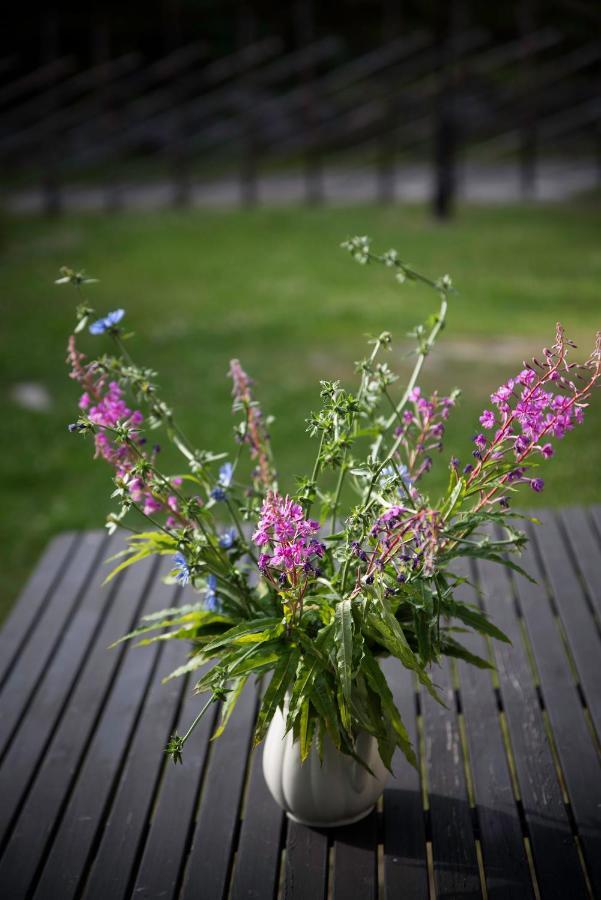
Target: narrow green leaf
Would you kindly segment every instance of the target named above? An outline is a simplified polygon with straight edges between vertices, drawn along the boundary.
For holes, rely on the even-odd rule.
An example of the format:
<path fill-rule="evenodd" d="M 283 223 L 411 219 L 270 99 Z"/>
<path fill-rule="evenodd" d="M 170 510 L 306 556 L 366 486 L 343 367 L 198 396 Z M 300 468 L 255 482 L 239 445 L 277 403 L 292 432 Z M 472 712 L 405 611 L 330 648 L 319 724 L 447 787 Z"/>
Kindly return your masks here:
<path fill-rule="evenodd" d="M 345 599 L 336 605 L 334 624 L 336 659 L 337 669 L 343 697 L 348 707 L 351 701 L 352 677 L 353 633 L 353 624 L 351 600 Z"/>
<path fill-rule="evenodd" d="M 297 647 L 291 647 L 287 654 L 281 656 L 274 670 L 273 675 L 263 698 L 256 725 L 254 736 L 254 744 L 257 745 L 264 737 L 271 721 L 278 707 L 283 707 L 285 696 L 296 669 L 301 654 Z"/>
<path fill-rule="evenodd" d="M 205 653 L 209 654 L 218 649 L 226 645 L 240 640 L 256 633 L 265 631 L 270 628 L 281 624 L 281 617 L 272 617 L 270 618 L 262 618 L 249 621 L 244 621 L 238 625 L 222 634 L 205 646 Z"/>
<path fill-rule="evenodd" d="M 221 709 L 221 720 L 219 725 L 212 736 L 211 740 L 217 739 L 224 731 L 247 681 L 249 676 L 245 675 L 235 679 L 233 686 L 227 694 Z"/>
<path fill-rule="evenodd" d="M 398 745 L 411 765 L 417 768 L 417 761 L 412 747 L 410 738 L 397 708 L 385 677 L 377 661 L 370 651 L 366 647 L 363 665 L 363 669 L 371 688 L 379 695 L 383 710 L 387 715 L 396 734 Z"/>
<path fill-rule="evenodd" d="M 445 601 L 445 614 L 458 619 L 479 632 L 490 636 L 496 639 L 507 643 L 511 643 L 509 637 L 500 629 L 489 620 L 486 614 L 474 606 L 454 600 Z"/>
<path fill-rule="evenodd" d="M 448 635 L 441 635 L 441 652 L 448 656 L 461 659 L 481 669 L 494 669 L 494 666 L 487 660 L 479 656 L 468 651 L 465 647 Z"/>

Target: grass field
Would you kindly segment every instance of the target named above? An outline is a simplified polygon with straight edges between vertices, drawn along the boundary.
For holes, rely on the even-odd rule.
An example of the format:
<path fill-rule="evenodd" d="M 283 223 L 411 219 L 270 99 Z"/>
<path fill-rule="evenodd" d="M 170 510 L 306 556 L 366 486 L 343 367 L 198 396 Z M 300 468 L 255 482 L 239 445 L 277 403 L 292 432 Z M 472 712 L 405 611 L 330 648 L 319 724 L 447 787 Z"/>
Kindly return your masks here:
<path fill-rule="evenodd" d="M 317 406 L 319 378 L 353 379 L 353 362 L 363 354 L 364 334 L 389 329 L 397 340 L 392 366 L 407 372 L 405 332 L 436 308 L 436 297 L 423 288 L 397 285 L 387 269 L 358 267 L 339 247 L 340 241 L 353 233 L 369 233 L 382 250 L 394 245 L 406 261 L 435 277 L 449 271 L 460 292 L 453 300 L 447 328 L 423 380 L 424 386 L 463 387 L 462 403 L 451 424 L 438 476 L 431 472 L 433 490 L 444 480 L 450 451 L 467 458 L 478 415 L 493 388 L 520 368 L 521 360 L 552 340 L 555 323 L 559 318 L 583 349 L 589 350 L 595 329 L 600 327 L 601 213 L 589 206 L 463 209 L 453 225 L 438 226 L 419 208 L 300 209 L 66 217 L 58 221 L 12 219 L 2 221 L 0 369 L 3 436 L 0 446 L 1 520 L 0 614 L 6 610 L 50 536 L 59 530 L 102 525 L 111 487 L 108 467 L 91 461 L 91 445 L 68 433 L 65 425 L 74 419 L 77 394 L 62 362 L 76 300 L 71 290 L 53 286 L 60 264 L 83 268 L 102 280 L 89 291 L 95 307 L 103 312 L 122 306 L 138 339 L 130 345 L 137 359 L 159 370 L 164 395 L 180 410 L 182 423 L 200 446 L 227 450 L 231 440 L 230 387 L 225 375 L 229 358 L 236 355 L 253 375 L 265 408 L 277 417 L 271 432 L 284 487 L 293 487 L 292 476 L 311 467 L 313 448 L 304 431 L 305 416 Z M 524 503 L 562 504 L 601 501 L 601 403 L 597 402 L 580 432 L 569 436 L 548 468 L 545 494 L 526 496 Z M 43 385 L 52 402 L 45 412 L 23 409 L 14 399 L 15 384 Z M 101 340 L 85 335 L 81 345 Z"/>

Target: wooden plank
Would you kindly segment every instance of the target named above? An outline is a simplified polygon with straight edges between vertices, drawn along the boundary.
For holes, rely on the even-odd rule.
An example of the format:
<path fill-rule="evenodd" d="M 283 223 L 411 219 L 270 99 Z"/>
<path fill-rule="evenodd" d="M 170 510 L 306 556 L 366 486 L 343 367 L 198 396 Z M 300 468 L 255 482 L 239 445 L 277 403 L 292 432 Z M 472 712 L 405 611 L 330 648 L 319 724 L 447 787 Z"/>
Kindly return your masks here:
<path fill-rule="evenodd" d="M 273 799 L 267 787 L 262 769 L 263 744 L 253 752 L 250 764 L 251 768 L 249 783 L 232 881 L 231 900 L 269 900 L 276 897 L 279 880 L 279 874 L 282 838 L 284 826 L 284 814 Z"/>
<path fill-rule="evenodd" d="M 288 819 L 287 829 L 284 900 L 326 900 L 328 879 L 328 830 L 309 828 Z"/>
<path fill-rule="evenodd" d="M 601 896 L 601 772 L 597 751 L 592 741 L 561 638 L 543 584 L 545 573 L 536 557 L 532 543 L 533 533 L 529 528 L 531 540 L 522 557 L 523 566 L 540 581 L 536 585 L 519 578 L 516 587 L 540 679 L 542 691 L 568 793 L 582 844 L 590 878 L 596 892 Z M 593 621 L 571 567 L 557 526 L 548 515 L 543 514 L 544 532 L 537 536 L 549 581 L 562 616 L 575 659 L 588 691 L 601 690 L 600 667 L 601 647 Z"/>
<path fill-rule="evenodd" d="M 586 897 L 584 880 L 552 756 L 546 737 L 543 719 L 531 673 L 507 576 L 500 565 L 481 563 L 478 567 L 485 608 L 495 622 L 508 636 L 513 643 L 495 642 L 495 655 L 503 705 L 509 732 L 522 804 L 532 849 L 538 886 L 542 897 L 559 900 Z"/>
<path fill-rule="evenodd" d="M 62 569 L 68 564 L 69 557 L 73 550 L 76 539 L 76 533 L 64 533 L 55 537 L 46 548 L 33 573 L 18 598 L 0 632 L 0 686 L 13 665 L 22 652 L 25 643 L 35 628 L 44 607 L 47 603 Z"/>
<path fill-rule="evenodd" d="M 66 626 L 76 612 L 83 593 L 93 578 L 96 567 L 101 559 L 105 548 L 104 535 L 100 533 L 86 533 L 78 544 L 69 565 L 63 573 L 47 603 L 36 628 L 6 679 L 0 697 L 2 712 L 0 719 L 0 758 L 7 748 L 15 729 L 33 694 L 43 681 L 45 671 L 55 655 L 66 632 Z"/>
<path fill-rule="evenodd" d="M 419 773 L 406 760 L 402 753 L 397 750 L 392 764 L 395 777 L 390 779 L 383 795 L 384 846 L 384 874 L 385 894 L 387 898 L 401 897 L 405 900 L 420 900 L 428 895 L 428 875 L 426 857 L 426 841 L 424 812 Z M 403 667 L 398 660 L 390 657 L 382 662 L 382 668 L 388 680 L 395 702 L 410 736 L 416 755 L 419 759 L 415 686 L 413 674 Z"/>
<path fill-rule="evenodd" d="M 128 753 L 123 772 L 83 894 L 88 900 L 115 900 L 129 896 L 129 886 L 137 864 L 160 776 L 165 765 L 172 765 L 163 752 L 169 738 L 173 733 L 185 679 L 175 679 L 163 684 L 161 679 L 168 675 L 185 659 L 187 647 L 183 641 L 173 640 L 166 643 L 161 654 L 159 673 L 154 677 Z M 183 603 L 180 594 L 175 601 L 175 605 Z"/>
<path fill-rule="evenodd" d="M 594 507 L 587 511 L 580 507 L 562 509 L 559 513 L 559 519 L 562 523 L 574 556 L 588 596 L 597 615 L 598 623 L 601 622 L 601 544 L 599 540 L 599 534 L 595 534 L 595 521 L 601 535 L 601 507 Z"/>
<path fill-rule="evenodd" d="M 200 722 L 186 746 L 182 765 L 169 764 L 164 771 L 158 797 L 155 803 L 141 861 L 131 895 L 137 898 L 170 898 L 178 895 L 199 793 L 205 770 L 217 709 L 215 704 Z M 190 681 L 186 686 L 184 701 L 177 727 L 177 732 L 183 735 L 198 712 L 203 698 L 193 693 Z M 200 669 L 197 677 L 204 671 Z"/>
<path fill-rule="evenodd" d="M 520 900 L 533 896 L 533 889 L 521 826 L 503 739 L 491 673 L 459 660 L 458 667 L 462 713 L 464 717 L 473 789 L 476 806 L 479 836 L 481 844 L 486 885 L 489 897 Z M 488 658 L 488 648 L 483 637 L 474 632 L 460 635 L 461 643 L 471 652 L 483 658 Z M 477 605 L 477 598 L 475 590 L 466 584 L 459 587 L 456 597 L 461 601 Z"/>
<path fill-rule="evenodd" d="M 374 809 L 366 818 L 349 826 L 333 829 L 334 853 L 333 894 L 334 900 L 350 900 L 358 896 L 363 900 L 376 900 L 378 893 L 377 860 L 378 831 L 376 809 Z"/>
<path fill-rule="evenodd" d="M 41 860 L 48 840 L 77 771 L 82 757 L 122 654 L 117 651 L 109 652 L 106 647 L 115 637 L 114 623 L 123 632 L 131 625 L 149 573 L 149 566 L 143 566 L 139 572 L 131 573 L 121 583 L 116 597 L 105 618 L 104 626 L 96 636 L 88 660 L 76 679 L 76 684 L 64 714 L 52 736 L 47 738 L 63 700 L 62 693 L 70 686 L 71 680 L 66 678 L 64 664 L 50 668 L 46 681 L 31 707 L 0 773 L 0 789 L 3 799 L 0 811 L 0 833 L 4 839 L 10 831 L 10 836 L 0 863 L 0 883 L 11 885 L 16 896 L 26 892 Z M 93 584 L 91 592 L 84 599 L 81 609 L 89 603 L 99 618 L 105 610 L 98 603 L 97 585 Z M 67 639 L 61 647 L 68 654 L 75 651 Z M 18 819 L 11 830 L 11 824 L 21 803 Z M 85 646 L 79 651 L 85 654 Z"/>
<path fill-rule="evenodd" d="M 224 734 L 219 739 L 219 745 L 210 757 L 180 900 L 196 900 L 200 896 L 209 900 L 216 900 L 226 895 L 238 824 L 238 818 L 246 772 L 247 760 L 256 711 L 257 693 L 255 685 L 249 683 L 243 691 L 233 715 Z"/>
<path fill-rule="evenodd" d="M 438 703 L 425 691 L 421 693 L 425 735 L 426 759 L 435 880 L 437 896 L 481 898 L 481 890 L 475 841 L 465 779 L 464 764 L 448 660 L 444 659 L 439 667 L 431 674 L 445 701 L 446 707 Z"/>
<path fill-rule="evenodd" d="M 163 645 L 155 644 L 145 648 L 128 646 L 97 727 L 86 753 L 80 772 L 55 835 L 34 895 L 38 900 L 60 898 L 66 900 L 77 895 L 94 849 L 94 844 L 108 814 L 113 791 L 133 732 L 147 692 L 148 684 L 154 677 L 159 652 Z M 144 608 L 146 612 L 172 605 L 174 590 L 155 578 L 147 594 Z"/>
<path fill-rule="evenodd" d="M 530 536 L 538 548 L 544 569 L 555 604 L 565 631 L 572 656 L 578 672 L 578 678 L 597 732 L 601 735 L 601 642 L 594 618 L 588 606 L 582 584 L 578 578 L 556 519 L 549 512 L 537 513 L 543 528 L 528 527 Z M 591 569 L 596 563 L 597 579 L 601 583 L 601 548 L 589 547 L 593 558 L 588 562 Z M 566 680 L 571 680 L 569 669 Z"/>

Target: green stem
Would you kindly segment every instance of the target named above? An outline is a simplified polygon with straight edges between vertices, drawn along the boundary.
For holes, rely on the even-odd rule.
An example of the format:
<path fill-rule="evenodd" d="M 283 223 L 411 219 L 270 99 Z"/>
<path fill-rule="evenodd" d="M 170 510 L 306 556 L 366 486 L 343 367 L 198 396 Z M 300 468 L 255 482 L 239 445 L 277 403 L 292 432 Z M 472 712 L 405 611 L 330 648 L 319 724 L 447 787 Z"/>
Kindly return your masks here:
<path fill-rule="evenodd" d="M 384 433 L 389 429 L 408 403 L 411 394 L 417 382 L 426 358 L 435 342 L 444 324 L 448 307 L 447 294 L 443 291 L 440 309 L 435 323 L 419 354 L 418 358 L 402 398 L 396 406 L 393 414 L 388 420 L 384 429 L 376 442 L 372 458 L 377 459 L 384 437 Z M 369 501 L 374 487 L 382 471 L 397 451 L 402 442 L 403 436 L 398 435 L 390 450 L 374 472 L 367 491 L 365 502 Z"/>
<path fill-rule="evenodd" d="M 311 481 L 315 486 L 321 465 L 321 455 L 325 438 L 325 432 L 322 431 L 317 455 L 315 460 L 311 477 Z M 306 516 L 309 515 L 312 505 L 313 500 L 307 500 L 307 503 L 305 511 Z"/>
<path fill-rule="evenodd" d="M 186 733 L 181 739 L 180 747 L 182 748 L 200 721 L 202 717 L 206 711 L 213 701 L 212 695 L 207 701 L 199 713 L 193 721 Z"/>
<path fill-rule="evenodd" d="M 242 543 L 248 554 L 252 559 L 254 563 L 258 565 L 258 561 L 256 555 L 253 550 L 244 533 L 241 523 L 233 505 L 226 496 L 226 505 L 231 516 Z"/>
<path fill-rule="evenodd" d="M 336 518 L 344 480 L 346 476 L 347 466 L 348 447 L 344 449 L 343 455 L 332 512 L 332 533 L 334 533 L 336 526 Z M 358 403 L 362 400 L 367 382 L 367 373 L 363 370 L 357 398 Z M 378 339 L 375 344 L 369 359 L 370 372 L 371 374 L 371 366 L 375 360 L 376 356 L 380 349 L 382 342 Z M 350 426 L 354 431 L 354 436 L 356 436 L 356 424 L 357 416 L 356 414 L 351 419 Z"/>

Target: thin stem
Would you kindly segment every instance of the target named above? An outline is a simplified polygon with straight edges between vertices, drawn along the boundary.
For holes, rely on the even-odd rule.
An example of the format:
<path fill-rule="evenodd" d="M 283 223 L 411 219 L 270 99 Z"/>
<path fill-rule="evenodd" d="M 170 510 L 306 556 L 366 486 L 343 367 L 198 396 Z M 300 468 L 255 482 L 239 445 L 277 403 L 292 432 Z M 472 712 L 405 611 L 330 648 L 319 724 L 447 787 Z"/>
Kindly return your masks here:
<path fill-rule="evenodd" d="M 200 721 L 202 717 L 206 711 L 213 701 L 212 695 L 207 701 L 199 713 L 193 721 L 186 733 L 180 740 L 180 748 L 182 748 Z"/>
<path fill-rule="evenodd" d="M 258 565 L 258 561 L 256 555 L 253 550 L 244 533 L 241 523 L 233 505 L 226 496 L 226 504 L 242 543 L 255 564 Z"/>
<path fill-rule="evenodd" d="M 342 459 L 332 512 L 332 532 L 334 532 L 336 527 L 336 519 L 344 480 L 348 469 L 347 464 L 348 448 L 345 448 Z M 358 405 L 363 398 L 367 381 L 367 372 L 363 370 L 357 398 Z M 382 341 L 377 339 L 369 359 L 370 372 L 374 361 L 382 345 Z M 354 436 L 356 436 L 356 430 L 357 414 L 352 415 L 350 426 L 354 432 Z"/>
<path fill-rule="evenodd" d="M 312 484 L 315 485 L 321 466 L 321 456 L 325 439 L 325 431 L 322 431 L 318 451 L 314 464 L 311 479 Z M 306 506 L 305 513 L 308 517 L 312 506 L 313 501 L 309 499 Z"/>

